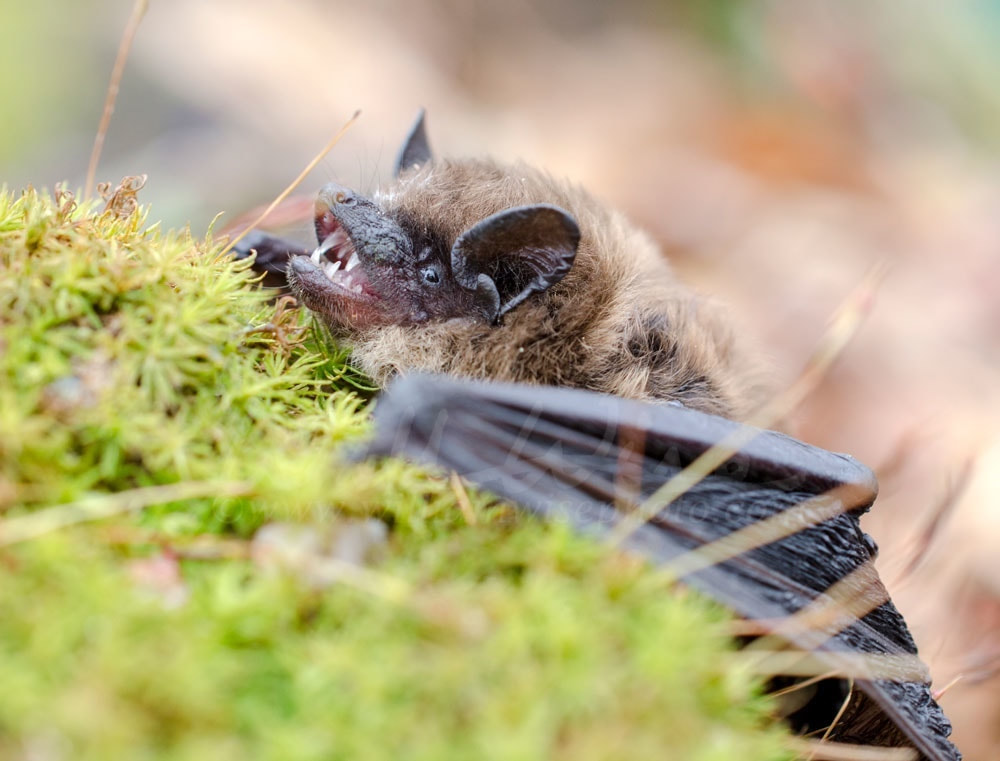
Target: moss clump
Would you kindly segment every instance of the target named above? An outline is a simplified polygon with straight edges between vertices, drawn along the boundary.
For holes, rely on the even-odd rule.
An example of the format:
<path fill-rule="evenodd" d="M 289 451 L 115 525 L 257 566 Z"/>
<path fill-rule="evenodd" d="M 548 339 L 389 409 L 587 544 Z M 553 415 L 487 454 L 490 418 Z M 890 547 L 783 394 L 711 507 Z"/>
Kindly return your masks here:
<path fill-rule="evenodd" d="M 448 482 L 398 462 L 347 467 L 336 460 L 337 447 L 366 430 L 364 401 L 342 355 L 330 352 L 250 286 L 253 276 L 210 242 L 146 227 L 142 213 L 120 220 L 35 193 L 0 193 L 0 676 L 0 757 L 179 759 L 636 759 L 771 759 L 787 757 L 782 731 L 771 723 L 756 684 L 722 657 L 731 647 L 722 613 L 698 598 L 680 593 L 645 567 L 556 526 L 545 526 L 473 494 L 474 526 L 464 520 Z M 322 586 L 299 571 L 276 571 L 253 559 L 250 537 L 264 522 L 292 518 L 315 532 L 335 529 L 347 514 L 381 516 L 393 529 L 379 563 Z M 15 529 L 60 504 L 171 484 L 201 486 L 200 495 L 14 542 Z"/>

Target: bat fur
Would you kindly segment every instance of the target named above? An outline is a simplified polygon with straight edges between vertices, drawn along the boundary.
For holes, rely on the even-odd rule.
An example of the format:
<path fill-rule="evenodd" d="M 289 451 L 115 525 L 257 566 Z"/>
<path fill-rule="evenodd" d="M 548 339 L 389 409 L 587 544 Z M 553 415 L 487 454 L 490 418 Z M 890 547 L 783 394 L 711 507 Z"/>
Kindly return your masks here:
<path fill-rule="evenodd" d="M 425 140 L 422 113 L 402 151 L 396 180 L 370 199 L 381 213 L 437 249 L 444 259 L 461 235 L 481 221 L 511 208 L 547 204 L 565 211 L 579 228 L 579 242 L 570 268 L 562 279 L 531 295 L 495 323 L 471 314 L 455 314 L 419 321 L 368 324 L 352 315 L 343 295 L 315 285 L 320 277 L 304 277 L 290 266 L 288 278 L 293 293 L 325 321 L 334 336 L 352 345 L 352 362 L 383 387 L 392 377 L 417 370 L 465 377 L 589 389 L 645 401 L 679 401 L 690 408 L 734 418 L 744 416 L 759 399 L 762 388 L 754 360 L 735 340 L 721 308 L 679 282 L 661 252 L 648 235 L 579 187 L 523 163 L 505 164 L 489 159 L 432 159 Z M 245 242 L 242 253 L 274 258 L 270 278 L 284 266 L 283 252 L 305 254 L 293 246 L 257 237 Z M 317 219 L 333 206 L 329 189 L 317 201 Z M 361 266 L 370 273 L 377 266 L 361 258 Z M 325 234 L 317 221 L 319 244 Z"/>

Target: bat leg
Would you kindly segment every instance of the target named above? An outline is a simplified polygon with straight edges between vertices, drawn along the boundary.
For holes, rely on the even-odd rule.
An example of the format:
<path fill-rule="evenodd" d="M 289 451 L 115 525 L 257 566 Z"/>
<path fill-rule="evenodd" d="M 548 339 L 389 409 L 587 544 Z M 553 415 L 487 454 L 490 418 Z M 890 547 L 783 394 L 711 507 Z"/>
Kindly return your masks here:
<path fill-rule="evenodd" d="M 287 292 L 288 288 L 286 273 L 288 262 L 292 257 L 311 253 L 299 244 L 266 234 L 255 230 L 246 235 L 233 249 L 234 256 L 238 260 L 255 257 L 251 267 L 253 271 L 264 275 L 260 285 L 271 288 L 277 288 Z"/>

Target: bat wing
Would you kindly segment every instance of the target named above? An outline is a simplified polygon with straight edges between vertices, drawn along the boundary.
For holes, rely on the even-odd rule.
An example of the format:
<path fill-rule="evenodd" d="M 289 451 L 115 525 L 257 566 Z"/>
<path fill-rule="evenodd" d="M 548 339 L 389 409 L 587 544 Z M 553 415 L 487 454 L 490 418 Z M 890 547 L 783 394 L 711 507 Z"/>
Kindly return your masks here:
<path fill-rule="evenodd" d="M 287 266 L 292 257 L 300 255 L 308 255 L 310 252 L 298 244 L 255 230 L 249 233 L 234 247 L 233 252 L 236 259 L 240 260 L 253 256 L 252 270 L 263 275 L 261 286 L 286 290 L 288 285 L 286 274 Z"/>
<path fill-rule="evenodd" d="M 925 758 L 941 761 L 961 758 L 949 740 L 951 726 L 930 693 L 928 675 L 904 621 L 892 603 L 873 566 L 874 544 L 860 529 L 857 518 L 874 502 L 877 486 L 872 472 L 850 457 L 821 450 L 775 432 L 753 430 L 751 437 L 741 424 L 674 405 L 654 405 L 578 390 L 465 381 L 440 376 L 414 375 L 397 381 L 381 398 L 375 410 L 376 434 L 363 456 L 394 455 L 452 470 L 483 488 L 544 517 L 565 520 L 581 531 L 602 537 L 621 536 L 624 546 L 656 563 L 674 567 L 682 580 L 759 625 L 759 633 L 798 647 L 798 658 L 813 659 L 812 673 L 851 674 L 856 689 L 828 737 L 844 742 L 913 747 Z M 623 510 L 643 502 L 714 445 L 741 436 L 739 451 L 630 532 L 622 530 L 629 517 Z M 826 728 L 846 701 L 848 681 L 831 677 L 791 721 L 804 731 Z"/>

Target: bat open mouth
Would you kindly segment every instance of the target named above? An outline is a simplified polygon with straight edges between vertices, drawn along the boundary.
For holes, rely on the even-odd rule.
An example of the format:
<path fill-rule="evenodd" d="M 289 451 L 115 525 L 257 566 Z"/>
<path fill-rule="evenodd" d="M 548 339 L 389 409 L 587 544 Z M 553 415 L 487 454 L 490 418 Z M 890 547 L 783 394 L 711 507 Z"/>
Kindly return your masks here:
<path fill-rule="evenodd" d="M 321 237 L 321 241 L 310 257 L 312 263 L 321 270 L 334 285 L 356 297 L 371 297 L 376 295 L 364 270 L 354 245 L 346 231 L 329 212 L 317 219 L 316 226 L 317 232 Z"/>

